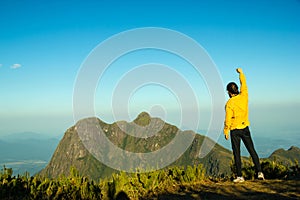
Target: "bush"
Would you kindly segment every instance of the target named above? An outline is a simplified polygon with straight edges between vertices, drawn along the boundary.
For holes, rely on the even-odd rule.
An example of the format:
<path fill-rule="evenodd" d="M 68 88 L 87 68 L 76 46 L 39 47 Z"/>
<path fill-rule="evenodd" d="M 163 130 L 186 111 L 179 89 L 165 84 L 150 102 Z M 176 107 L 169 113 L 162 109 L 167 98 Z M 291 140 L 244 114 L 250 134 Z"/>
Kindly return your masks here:
<path fill-rule="evenodd" d="M 89 182 L 88 178 L 76 176 L 64 177 L 63 176 L 55 180 L 46 178 L 33 177 L 29 177 L 29 173 L 26 173 L 22 176 L 18 175 L 18 177 L 11 177 L 10 172 L 4 169 L 0 176 L 0 199 L 25 199 L 23 200 L 31 199 L 93 199 L 101 199 L 101 189 L 93 182 Z"/>
<path fill-rule="evenodd" d="M 192 184 L 199 181 L 203 180 L 205 176 L 205 172 L 201 164 L 196 166 L 180 167 L 172 167 L 160 170 L 142 173 L 138 172 L 129 174 L 124 172 L 121 172 L 112 176 L 112 180 L 108 181 L 106 186 L 107 196 L 112 199 L 116 198 L 117 195 L 121 192 L 125 192 L 129 197 L 133 199 L 137 199 L 146 195 L 150 193 L 156 193 L 169 190 L 173 187 L 177 185 L 184 184 Z"/>
<path fill-rule="evenodd" d="M 297 165 L 296 161 L 294 166 L 292 163 L 292 162 L 290 162 L 291 164 L 289 165 L 281 163 L 283 162 L 278 162 L 275 160 L 266 160 L 261 163 L 262 169 L 263 173 L 264 171 L 265 178 L 270 179 L 274 179 L 293 178 L 291 177 L 298 174 L 296 173 L 295 173 L 294 169 L 297 169 Z"/>
<path fill-rule="evenodd" d="M 138 172 L 134 173 L 130 173 L 121 172 L 117 174 L 113 174 L 111 180 L 102 180 L 98 183 L 88 180 L 88 178 L 79 175 L 78 171 L 74 168 L 70 168 L 70 174 L 67 178 L 63 175 L 56 179 L 52 179 L 39 177 L 30 177 L 28 173 L 17 177 L 11 177 L 12 170 L 3 169 L 0 175 L 0 198 L 3 199 L 55 199 L 86 199 L 90 200 L 97 199 L 115 199 L 121 196 L 126 199 L 138 199 L 150 193 L 155 193 L 163 191 L 167 191 L 174 186 L 184 184 L 192 184 L 197 182 L 203 180 L 205 172 L 201 164 L 196 166 L 180 167 L 173 167 L 155 171 L 143 173 Z"/>
<path fill-rule="evenodd" d="M 288 178 L 299 177 L 300 173 L 299 172 L 299 168 L 298 163 L 296 160 L 293 165 L 291 161 L 290 166 L 286 164 L 284 164 L 275 160 L 271 160 L 267 159 L 261 162 L 262 173 L 263 172 L 266 179 L 277 179 Z M 243 162 L 242 173 L 245 179 L 250 180 L 252 180 L 256 178 L 256 174 L 255 167 L 253 163 L 250 158 L 250 161 L 245 161 Z M 234 175 L 236 173 L 236 169 L 233 162 L 231 162 L 231 169 Z"/>

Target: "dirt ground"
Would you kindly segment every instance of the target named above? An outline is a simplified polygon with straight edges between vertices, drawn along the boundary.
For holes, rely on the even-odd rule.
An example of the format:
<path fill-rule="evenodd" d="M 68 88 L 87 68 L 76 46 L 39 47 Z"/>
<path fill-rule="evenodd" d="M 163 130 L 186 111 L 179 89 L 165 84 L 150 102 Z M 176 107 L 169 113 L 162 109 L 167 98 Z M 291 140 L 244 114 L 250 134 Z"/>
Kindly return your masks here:
<path fill-rule="evenodd" d="M 175 200 L 179 199 L 188 200 L 218 200 L 216 199 L 225 200 L 234 200 L 238 199 L 257 200 L 285 200 L 285 199 L 289 200 L 296 199 L 300 200 L 300 180 L 266 180 L 262 181 L 257 180 L 253 181 L 246 181 L 242 183 L 234 183 L 229 181 L 223 182 L 217 182 L 207 181 L 194 185 L 181 186 L 167 193 L 154 195 L 147 197 L 147 199 L 160 200 Z"/>

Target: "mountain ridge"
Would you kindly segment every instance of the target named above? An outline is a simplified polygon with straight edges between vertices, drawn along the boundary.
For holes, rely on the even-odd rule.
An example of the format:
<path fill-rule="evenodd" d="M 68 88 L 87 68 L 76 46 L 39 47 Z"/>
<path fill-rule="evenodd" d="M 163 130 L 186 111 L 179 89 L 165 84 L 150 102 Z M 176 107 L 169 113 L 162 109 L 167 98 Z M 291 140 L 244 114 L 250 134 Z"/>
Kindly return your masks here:
<path fill-rule="evenodd" d="M 170 143 L 174 138 L 178 132 L 194 134 L 194 139 L 186 150 L 176 161 L 172 162 L 170 166 L 182 166 L 202 164 L 206 171 L 207 175 L 220 176 L 225 176 L 231 174 L 230 163 L 232 160 L 232 152 L 212 140 L 208 138 L 209 142 L 204 145 L 214 145 L 211 151 L 203 158 L 199 158 L 199 151 L 206 136 L 201 135 L 191 131 L 182 131 L 175 126 L 165 122 L 159 118 L 152 118 L 147 112 L 141 112 L 132 122 L 120 121 L 109 124 L 97 118 L 86 118 L 79 121 L 84 122 L 89 119 L 96 120 L 99 124 L 105 135 L 113 145 L 130 152 L 139 153 L 144 153 L 156 151 Z M 95 180 L 108 177 L 113 173 L 119 172 L 118 170 L 108 167 L 95 158 L 86 148 L 78 134 L 77 130 L 78 122 L 75 125 L 67 129 L 62 139 L 58 145 L 49 163 L 39 174 L 40 175 L 54 178 L 60 176 L 61 174 L 68 175 L 71 167 L 75 167 L 79 172 L 81 174 Z M 157 134 L 146 137 L 148 129 L 151 133 L 152 128 L 161 128 Z M 134 124 L 145 127 L 144 132 L 138 133 L 139 129 Z M 118 160 L 113 161 L 119 164 L 123 164 Z M 131 166 L 130 159 L 126 164 Z M 102 140 L 101 145 L 106 146 L 104 145 Z M 134 133 L 137 134 L 138 138 Z"/>

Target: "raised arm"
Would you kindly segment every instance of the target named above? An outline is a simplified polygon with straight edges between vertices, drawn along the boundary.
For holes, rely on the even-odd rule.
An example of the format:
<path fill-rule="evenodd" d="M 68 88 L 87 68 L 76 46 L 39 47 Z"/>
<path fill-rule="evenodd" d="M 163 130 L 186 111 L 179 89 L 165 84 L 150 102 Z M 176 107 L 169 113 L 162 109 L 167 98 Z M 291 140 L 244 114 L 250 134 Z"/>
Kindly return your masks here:
<path fill-rule="evenodd" d="M 241 68 L 237 68 L 236 70 L 239 74 L 240 84 L 241 85 L 240 88 L 240 93 L 243 95 L 248 94 L 248 91 L 246 82 L 246 78 Z"/>

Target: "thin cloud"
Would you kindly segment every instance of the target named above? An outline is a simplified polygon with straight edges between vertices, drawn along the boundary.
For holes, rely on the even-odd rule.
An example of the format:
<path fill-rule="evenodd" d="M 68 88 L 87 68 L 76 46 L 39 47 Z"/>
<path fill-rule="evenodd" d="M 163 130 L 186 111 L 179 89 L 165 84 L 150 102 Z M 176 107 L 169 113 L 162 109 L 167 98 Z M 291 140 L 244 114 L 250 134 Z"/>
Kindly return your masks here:
<path fill-rule="evenodd" d="M 2 64 L 0 64 L 0 67 L 2 67 Z"/>
<path fill-rule="evenodd" d="M 11 67 L 11 69 L 16 69 L 21 67 L 21 64 L 13 64 Z"/>

